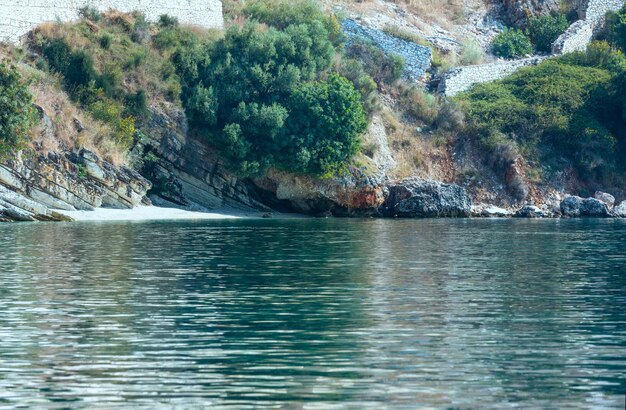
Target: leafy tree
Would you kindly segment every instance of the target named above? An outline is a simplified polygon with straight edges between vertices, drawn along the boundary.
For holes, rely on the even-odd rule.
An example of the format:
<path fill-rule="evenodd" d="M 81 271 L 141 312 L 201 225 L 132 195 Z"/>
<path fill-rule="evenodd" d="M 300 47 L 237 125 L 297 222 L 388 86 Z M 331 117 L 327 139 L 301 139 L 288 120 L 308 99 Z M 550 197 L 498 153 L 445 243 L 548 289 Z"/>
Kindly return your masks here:
<path fill-rule="evenodd" d="M 7 62 L 4 62 L 0 64 L 0 157 L 3 157 L 15 150 L 22 149 L 25 147 L 28 140 L 28 133 L 34 124 L 35 116 L 33 108 L 32 97 L 25 83 L 16 68 Z"/>
<path fill-rule="evenodd" d="M 508 59 L 523 56 L 527 54 L 531 54 L 533 50 L 532 44 L 530 40 L 521 30 L 512 28 L 507 28 L 495 37 L 492 44 L 492 49 L 495 55 Z"/>
<path fill-rule="evenodd" d="M 233 164 L 244 174 L 260 173 L 271 165 L 291 170 L 320 173 L 329 171 L 337 161 L 344 160 L 355 152 L 351 141 L 347 143 L 345 129 L 328 127 L 323 139 L 315 143 L 308 138 L 294 137 L 295 120 L 291 117 L 303 112 L 305 101 L 318 104 L 318 110 L 324 110 L 326 106 L 313 98 L 313 95 L 327 95 L 335 99 L 336 117 L 350 126 L 355 126 L 356 135 L 362 131 L 358 121 L 350 116 L 363 114 L 361 98 L 349 82 L 332 77 L 325 93 L 313 94 L 321 84 L 301 89 L 331 67 L 334 51 L 327 29 L 318 21 L 288 26 L 282 31 L 272 27 L 262 30 L 255 23 L 229 29 L 224 38 L 203 49 L 180 50 L 173 58 L 183 82 L 182 97 L 191 125 L 210 139 L 212 143 L 222 148 Z M 297 129 L 303 134 L 316 135 L 303 124 Z M 321 128 L 323 123 L 313 125 L 310 120 L 302 123 Z M 342 105 L 356 112 L 345 112 L 341 110 Z M 346 92 L 345 84 L 349 84 L 353 93 Z M 326 140 L 335 140 L 334 145 Z"/>
<path fill-rule="evenodd" d="M 560 14 L 553 16 L 549 15 L 531 19 L 526 30 L 528 35 L 535 47 L 537 51 L 546 52 L 550 52 L 554 41 L 570 26 L 565 15 Z"/>
<path fill-rule="evenodd" d="M 360 144 L 360 135 L 367 128 L 367 122 L 360 95 L 348 80 L 333 73 L 327 81 L 304 84 L 295 90 L 291 98 L 289 121 L 287 128 L 289 153 L 284 157 L 289 168 L 311 173 L 321 174 L 335 171 L 339 168 L 358 151 Z"/>

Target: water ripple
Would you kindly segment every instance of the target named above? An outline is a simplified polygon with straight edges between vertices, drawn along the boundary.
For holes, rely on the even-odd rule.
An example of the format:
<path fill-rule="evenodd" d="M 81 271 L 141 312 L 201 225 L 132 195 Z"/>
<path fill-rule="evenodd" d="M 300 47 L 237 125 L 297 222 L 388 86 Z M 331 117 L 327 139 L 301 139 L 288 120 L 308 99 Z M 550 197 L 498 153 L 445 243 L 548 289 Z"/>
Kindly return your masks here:
<path fill-rule="evenodd" d="M 485 221 L 274 220 L 268 221 L 208 221 L 200 223 L 50 224 L 0 225 L 0 399 L 0 406 L 44 408 L 284 408 L 321 409 L 344 408 L 406 409 L 423 408 L 624 408 L 626 361 L 626 223 L 619 221 Z"/>

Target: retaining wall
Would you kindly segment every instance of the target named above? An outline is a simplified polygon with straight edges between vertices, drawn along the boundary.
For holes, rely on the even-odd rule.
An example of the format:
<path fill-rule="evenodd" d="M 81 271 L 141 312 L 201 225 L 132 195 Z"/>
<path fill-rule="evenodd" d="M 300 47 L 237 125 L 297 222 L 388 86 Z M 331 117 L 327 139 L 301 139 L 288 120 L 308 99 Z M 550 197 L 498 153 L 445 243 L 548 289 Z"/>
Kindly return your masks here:
<path fill-rule="evenodd" d="M 110 9 L 116 9 L 124 12 L 139 11 L 143 12 L 149 20 L 156 21 L 161 14 L 167 14 L 178 19 L 181 23 L 211 28 L 221 28 L 224 24 L 221 1 L 217 0 L 0 0 L 0 40 L 15 43 L 24 35 L 41 23 L 54 20 L 69 21 L 77 18 L 79 7 L 90 6 L 102 11 Z"/>
<path fill-rule="evenodd" d="M 372 28 L 366 27 L 351 19 L 345 19 L 342 23 L 343 32 L 348 36 L 349 40 L 359 38 L 368 40 L 381 49 L 386 53 L 392 53 L 401 56 L 405 62 L 405 73 L 406 77 L 412 80 L 417 80 L 422 77 L 431 66 L 432 58 L 432 52 L 429 47 L 421 46 L 412 42 L 401 39 L 388 35 L 381 31 Z"/>

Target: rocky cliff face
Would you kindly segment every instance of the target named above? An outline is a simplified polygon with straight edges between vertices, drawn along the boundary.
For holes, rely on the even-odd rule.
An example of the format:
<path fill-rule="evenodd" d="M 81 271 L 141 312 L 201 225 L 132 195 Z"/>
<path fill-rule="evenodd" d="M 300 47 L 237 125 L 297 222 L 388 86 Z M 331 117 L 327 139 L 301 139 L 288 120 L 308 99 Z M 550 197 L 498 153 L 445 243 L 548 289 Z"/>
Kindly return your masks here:
<path fill-rule="evenodd" d="M 150 132 L 146 140 L 139 142 L 138 148 L 149 160 L 144 165 L 144 171 L 154 183 L 153 197 L 158 204 L 160 197 L 171 204 L 194 210 L 219 209 L 232 209 L 242 211 L 266 211 L 271 210 L 256 199 L 254 188 L 246 181 L 229 171 L 217 153 L 212 150 L 200 139 L 189 135 L 186 118 L 183 112 L 174 108 L 167 111 L 154 112 L 150 123 L 147 128 Z"/>
<path fill-rule="evenodd" d="M 520 27 L 524 27 L 530 18 L 547 15 L 558 12 L 560 7 L 560 0 L 503 0 L 502 3 L 504 15 L 511 24 Z"/>
<path fill-rule="evenodd" d="M 90 210 L 103 206 L 114 208 L 131 208 L 145 202 L 145 196 L 152 184 L 135 171 L 125 167 L 117 167 L 99 158 L 93 152 L 83 149 L 76 152 L 51 153 L 23 159 L 19 156 L 0 165 L 0 220 L 63 220 L 67 219 L 54 210 Z"/>

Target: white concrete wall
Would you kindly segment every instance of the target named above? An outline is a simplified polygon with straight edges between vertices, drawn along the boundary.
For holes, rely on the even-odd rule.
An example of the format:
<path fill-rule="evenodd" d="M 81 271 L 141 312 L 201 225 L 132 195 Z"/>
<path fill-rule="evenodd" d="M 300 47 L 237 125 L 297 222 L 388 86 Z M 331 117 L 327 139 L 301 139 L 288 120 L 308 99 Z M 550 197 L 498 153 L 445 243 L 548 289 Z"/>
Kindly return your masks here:
<path fill-rule="evenodd" d="M 12 42 L 17 42 L 20 38 L 42 22 L 58 20 L 67 21 L 77 19 L 78 9 L 84 6 L 92 6 L 103 12 L 109 9 L 115 9 L 125 12 L 142 11 L 149 20 L 156 21 L 160 15 L 165 14 L 175 17 L 183 24 L 195 25 L 210 28 L 220 28 L 224 25 L 221 1 L 217 0 L 0 0 L 0 40 Z"/>

